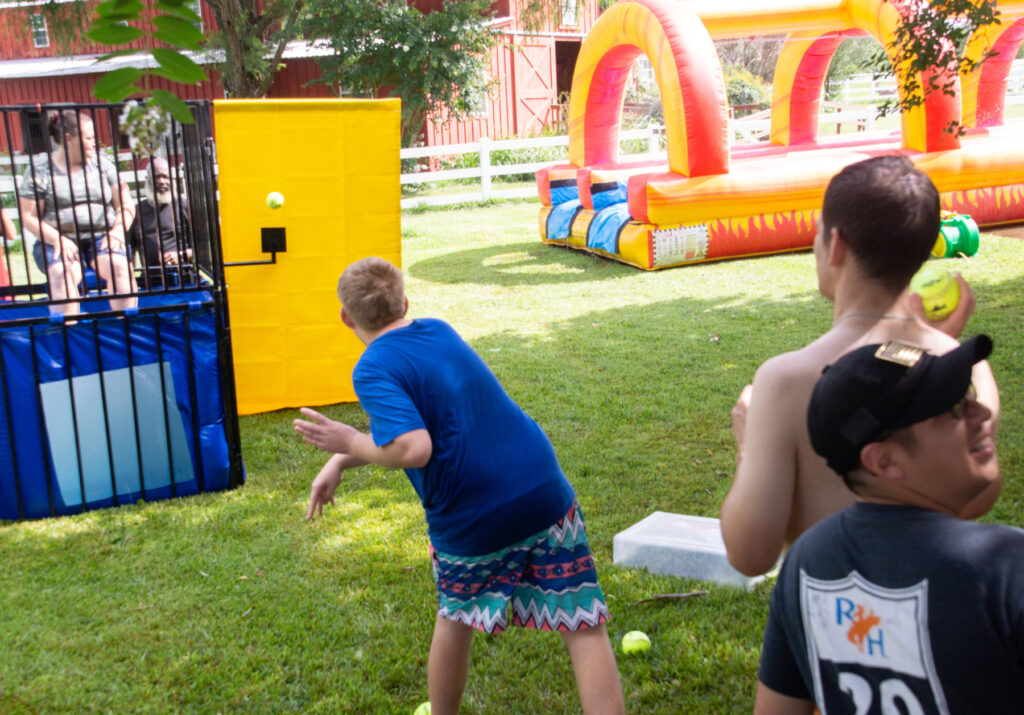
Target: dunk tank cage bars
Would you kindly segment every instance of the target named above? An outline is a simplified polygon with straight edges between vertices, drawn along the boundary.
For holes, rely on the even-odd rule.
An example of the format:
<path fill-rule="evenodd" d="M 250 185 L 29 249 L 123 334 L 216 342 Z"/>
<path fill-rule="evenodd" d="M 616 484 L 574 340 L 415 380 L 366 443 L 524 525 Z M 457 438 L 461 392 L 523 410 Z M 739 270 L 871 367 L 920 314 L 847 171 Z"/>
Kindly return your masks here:
<path fill-rule="evenodd" d="M 71 201 L 95 205 L 110 206 L 97 217 L 89 207 L 54 218 L 63 233 L 81 246 L 106 232 L 96 222 L 131 224 L 130 203 L 138 210 L 151 198 L 144 182 L 150 159 L 133 158 L 118 127 L 119 105 L 71 105 L 0 107 L 0 190 L 4 213 L 0 279 L 0 521 L 70 514 L 98 508 L 234 488 L 244 481 L 236 407 L 224 269 L 221 251 L 210 102 L 189 102 L 195 123 L 172 125 L 158 151 L 170 164 L 172 204 L 179 213 L 151 211 L 175 245 L 174 258 L 152 261 L 138 245 L 130 254 L 134 283 L 106 281 L 89 269 L 78 291 L 54 291 L 56 281 L 38 269 L 32 256 L 40 225 L 31 218 L 31 197 L 61 205 L 54 191 L 71 189 Z M 117 163 L 119 192 L 126 192 L 119 208 L 104 192 L 107 183 L 72 182 L 46 154 L 59 148 L 46 135 L 47 116 L 59 111 L 73 112 L 79 125 L 91 120 L 97 138 L 97 155 L 89 157 L 78 137 L 64 138 L 63 154 L 83 154 L 88 165 L 101 170 L 101 157 Z M 111 256 L 99 252 L 94 262 L 111 261 L 100 274 L 114 275 Z"/>

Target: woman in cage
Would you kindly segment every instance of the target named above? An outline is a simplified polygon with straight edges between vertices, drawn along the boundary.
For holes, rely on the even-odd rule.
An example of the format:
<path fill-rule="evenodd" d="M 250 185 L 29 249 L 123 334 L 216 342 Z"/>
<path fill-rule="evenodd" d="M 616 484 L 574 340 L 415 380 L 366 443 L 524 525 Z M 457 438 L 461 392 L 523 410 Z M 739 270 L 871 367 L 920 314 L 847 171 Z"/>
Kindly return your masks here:
<path fill-rule="evenodd" d="M 125 238 L 126 228 L 132 224 L 135 208 L 128 185 L 120 182 L 116 167 L 107 159 L 98 155 L 92 118 L 75 110 L 63 110 L 51 114 L 47 127 L 55 148 L 49 153 L 35 155 L 18 183 L 17 192 L 25 228 L 39 238 L 33 249 L 34 261 L 47 275 L 50 297 L 54 301 L 78 298 L 82 293 L 83 265 L 88 265 L 103 279 L 110 294 L 124 297 L 109 299 L 112 310 L 135 306 L 137 289 Z M 78 313 L 78 303 L 69 302 L 61 309 L 67 313 Z"/>

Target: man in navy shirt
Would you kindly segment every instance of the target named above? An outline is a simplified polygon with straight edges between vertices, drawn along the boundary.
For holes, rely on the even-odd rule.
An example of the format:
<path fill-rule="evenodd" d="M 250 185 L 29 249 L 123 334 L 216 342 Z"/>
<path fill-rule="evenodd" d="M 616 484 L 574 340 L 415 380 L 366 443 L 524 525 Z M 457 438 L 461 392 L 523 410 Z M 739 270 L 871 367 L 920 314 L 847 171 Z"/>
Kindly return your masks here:
<path fill-rule="evenodd" d="M 1024 532 L 1009 527 L 959 520 L 964 506 L 1001 478 L 987 407 L 978 401 L 971 382 L 973 366 L 987 357 L 993 347 L 987 336 L 979 336 L 940 357 L 897 341 L 860 347 L 825 369 L 812 394 L 806 418 L 811 444 L 858 497 L 858 502 L 805 531 L 787 555 L 774 590 L 764 640 L 755 714 L 810 713 L 816 704 L 821 713 L 1019 713 L 1024 694 Z"/>

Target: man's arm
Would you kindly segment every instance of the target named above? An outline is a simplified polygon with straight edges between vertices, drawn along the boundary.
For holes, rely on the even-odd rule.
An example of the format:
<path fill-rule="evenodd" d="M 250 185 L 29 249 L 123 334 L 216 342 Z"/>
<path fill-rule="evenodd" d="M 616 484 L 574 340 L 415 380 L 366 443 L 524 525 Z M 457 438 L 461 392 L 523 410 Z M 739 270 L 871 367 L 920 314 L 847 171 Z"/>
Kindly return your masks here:
<path fill-rule="evenodd" d="M 781 694 L 771 689 L 759 681 L 754 709 L 754 715 L 810 715 L 814 710 L 814 703 L 810 700 L 795 698 Z"/>
<path fill-rule="evenodd" d="M 793 392 L 786 384 L 784 366 L 780 360 L 788 357 L 780 356 L 767 362 L 758 370 L 751 390 L 745 390 L 734 410 L 734 429 L 738 442 L 737 467 L 732 486 L 722 505 L 720 516 L 722 534 L 730 563 L 740 572 L 750 576 L 766 573 L 775 565 L 784 546 L 791 514 L 796 478 L 797 435 L 792 434 L 794 411 L 799 411 Z M 748 395 L 749 404 L 744 411 L 744 398 Z"/>

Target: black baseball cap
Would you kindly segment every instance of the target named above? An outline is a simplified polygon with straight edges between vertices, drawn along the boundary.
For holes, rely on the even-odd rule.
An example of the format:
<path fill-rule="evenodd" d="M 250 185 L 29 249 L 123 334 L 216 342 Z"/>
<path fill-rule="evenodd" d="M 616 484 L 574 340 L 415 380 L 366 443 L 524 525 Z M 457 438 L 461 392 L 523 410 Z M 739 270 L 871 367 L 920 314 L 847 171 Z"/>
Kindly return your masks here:
<path fill-rule="evenodd" d="M 948 411 L 965 396 L 970 386 L 973 365 L 989 357 L 993 344 L 987 335 L 978 335 L 951 351 L 939 356 L 928 353 L 922 348 L 896 341 L 861 347 L 845 355 L 824 370 L 812 393 L 807 414 L 808 429 L 812 446 L 838 475 L 845 475 L 859 464 L 861 449 L 887 432 L 907 427 Z"/>

